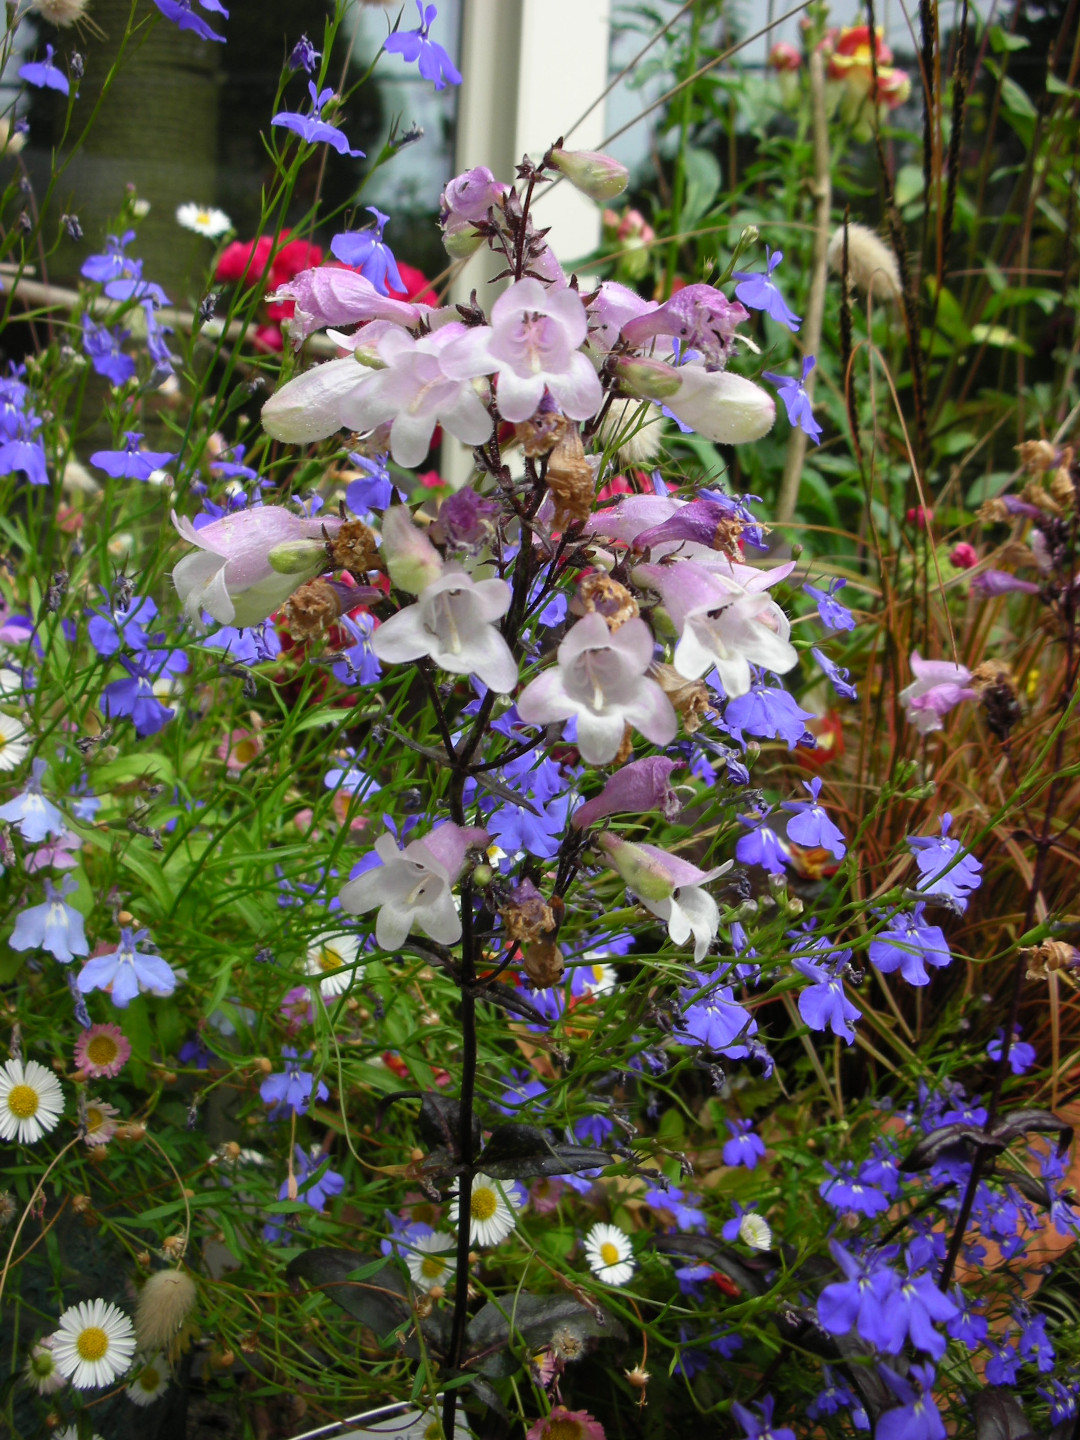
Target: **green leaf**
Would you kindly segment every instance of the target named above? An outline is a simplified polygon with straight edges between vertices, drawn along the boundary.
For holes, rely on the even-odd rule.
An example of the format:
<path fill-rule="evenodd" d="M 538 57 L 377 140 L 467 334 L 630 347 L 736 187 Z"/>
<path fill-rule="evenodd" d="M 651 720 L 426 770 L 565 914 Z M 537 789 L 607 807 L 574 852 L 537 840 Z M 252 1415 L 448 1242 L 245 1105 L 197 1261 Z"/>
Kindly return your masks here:
<path fill-rule="evenodd" d="M 1023 36 L 1008 33 L 999 25 L 993 25 L 989 31 L 989 38 L 991 47 L 995 53 L 1000 54 L 1006 52 L 1018 51 L 1029 47 L 1031 41 Z"/>
<path fill-rule="evenodd" d="M 971 336 L 973 341 L 996 348 L 1012 350 L 1030 357 L 1034 352 L 1032 348 L 1002 326 L 981 324 L 972 327 Z"/>
<path fill-rule="evenodd" d="M 924 184 L 922 168 L 917 165 L 904 165 L 899 170 L 897 174 L 894 187 L 896 203 L 901 207 L 923 196 Z"/>
<path fill-rule="evenodd" d="M 689 230 L 707 212 L 720 189 L 721 179 L 721 170 L 718 162 L 711 152 L 696 148 L 688 148 L 684 157 L 686 184 L 685 197 L 679 222 L 681 230 Z"/>

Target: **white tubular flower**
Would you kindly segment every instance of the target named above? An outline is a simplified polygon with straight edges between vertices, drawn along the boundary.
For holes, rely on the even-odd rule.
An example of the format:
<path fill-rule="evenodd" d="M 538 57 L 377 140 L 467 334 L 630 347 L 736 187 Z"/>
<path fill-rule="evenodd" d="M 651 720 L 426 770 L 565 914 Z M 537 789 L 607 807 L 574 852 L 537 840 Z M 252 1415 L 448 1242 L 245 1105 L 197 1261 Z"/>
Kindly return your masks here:
<path fill-rule="evenodd" d="M 117 1307 L 100 1299 L 71 1306 L 61 1315 L 58 1329 L 52 1338 L 54 1354 L 61 1371 L 77 1389 L 98 1388 L 109 1384 L 128 1369 L 135 1350 L 134 1328 L 129 1318 Z"/>
<path fill-rule="evenodd" d="M 770 1227 L 763 1217 L 755 1212 L 747 1212 L 741 1219 L 738 1232 L 739 1238 L 751 1248 L 764 1251 L 770 1249 L 772 1245 L 772 1237 Z"/>
<path fill-rule="evenodd" d="M 288 443 L 309 444 L 326 438 L 342 428 L 339 408 L 342 398 L 370 379 L 373 373 L 351 356 L 328 361 L 311 368 L 280 386 L 263 406 L 259 417 L 263 428 L 272 438 Z"/>
<path fill-rule="evenodd" d="M 470 1237 L 480 1246 L 495 1245 L 502 1241 L 515 1227 L 515 1213 L 523 1204 L 521 1193 L 513 1184 L 506 1184 L 479 1173 L 474 1176 L 471 1189 L 470 1214 Z M 456 1190 L 452 1195 L 449 1217 L 455 1225 L 458 1220 L 458 1195 Z"/>
<path fill-rule="evenodd" d="M 500 694 L 510 694 L 518 679 L 517 665 L 506 642 L 494 624 L 510 607 L 511 588 L 499 578 L 475 581 L 458 565 L 446 564 L 440 577 L 426 586 L 416 604 L 406 607 L 380 625 L 371 638 L 371 647 L 377 658 L 387 664 L 408 662 L 427 656 L 448 673 L 476 675 L 484 685 Z"/>
<path fill-rule="evenodd" d="M 451 889 L 461 872 L 469 849 L 485 847 L 490 838 L 484 830 L 446 822 L 401 850 L 391 834 L 381 835 L 374 846 L 380 864 L 349 881 L 339 893 L 343 909 L 352 914 L 364 914 L 377 907 L 376 940 L 384 950 L 399 950 L 413 929 L 442 944 L 454 944 L 462 935 L 462 926 Z"/>
<path fill-rule="evenodd" d="M 611 1285 L 621 1286 L 629 1281 L 635 1270 L 630 1237 L 613 1225 L 598 1223 L 592 1227 L 585 1239 L 586 1257 L 590 1268 L 599 1280 Z"/>
<path fill-rule="evenodd" d="M 541 725 L 577 717 L 577 747 L 588 764 L 610 764 L 622 744 L 626 725 L 630 724 L 656 745 L 667 745 L 676 736 L 676 714 L 660 686 L 644 674 L 653 659 L 654 641 L 648 626 L 640 619 L 630 620 L 612 634 L 600 613 L 590 612 L 574 625 L 558 649 L 558 667 L 546 671 L 527 684 L 517 701 L 518 714 L 525 723 Z"/>
<path fill-rule="evenodd" d="M 51 1072 L 37 1062 L 9 1059 L 0 1070 L 0 1139 L 27 1144 L 35 1143 L 41 1136 L 55 1128 L 64 1107 L 63 1093 L 59 1082 Z"/>
<path fill-rule="evenodd" d="M 324 998 L 331 998 L 342 994 L 350 988 L 357 973 L 354 967 L 359 956 L 361 940 L 358 936 L 342 932 L 317 936 L 310 944 L 307 953 L 307 974 L 321 976 L 320 991 Z"/>
<path fill-rule="evenodd" d="M 684 561 L 670 565 L 642 565 L 635 568 L 635 579 L 657 590 L 680 634 L 674 655 L 675 670 L 687 679 L 698 679 L 716 668 L 728 699 L 750 693 L 752 663 L 781 675 L 796 666 L 799 656 L 789 641 L 790 623 L 781 608 L 762 591 L 787 571 L 757 572 L 745 567 L 707 570 L 696 562 Z"/>
<path fill-rule="evenodd" d="M 444 1286 L 453 1275 L 452 1257 L 455 1246 L 455 1236 L 442 1232 L 437 1232 L 412 1242 L 412 1248 L 405 1256 L 407 1268 L 415 1285 L 429 1293 L 436 1286 Z"/>
<path fill-rule="evenodd" d="M 170 1375 L 169 1368 L 160 1353 L 156 1353 L 136 1361 L 137 1371 L 132 1382 L 127 1388 L 128 1397 L 138 1407 L 148 1407 L 168 1388 Z"/>
<path fill-rule="evenodd" d="M 684 945 L 693 935 L 695 963 L 701 963 L 716 936 L 719 924 L 719 909 L 715 900 L 703 887 L 732 868 L 732 860 L 707 871 L 651 845 L 624 842 L 610 831 L 598 836 L 598 842 L 608 854 L 611 863 L 640 902 L 653 914 L 667 923 L 669 937 L 675 945 Z"/>

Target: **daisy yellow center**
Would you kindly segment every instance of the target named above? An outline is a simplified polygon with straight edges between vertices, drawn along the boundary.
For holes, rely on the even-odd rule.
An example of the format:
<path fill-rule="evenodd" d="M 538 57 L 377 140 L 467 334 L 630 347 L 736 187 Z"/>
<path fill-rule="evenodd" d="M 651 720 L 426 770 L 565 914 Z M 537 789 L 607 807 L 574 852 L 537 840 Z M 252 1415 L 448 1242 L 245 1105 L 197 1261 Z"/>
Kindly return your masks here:
<path fill-rule="evenodd" d="M 254 760 L 259 752 L 256 743 L 252 740 L 243 740 L 234 745 L 232 753 L 238 763 L 245 765 Z"/>
<path fill-rule="evenodd" d="M 484 1222 L 493 1218 L 496 1213 L 498 1206 L 497 1198 L 493 1190 L 482 1188 L 473 1192 L 471 1199 L 470 1210 L 471 1218 L 476 1221 Z"/>
<path fill-rule="evenodd" d="M 87 1111 L 87 1128 L 89 1132 L 94 1132 L 102 1128 L 106 1121 L 105 1113 L 100 1109 L 91 1105 Z"/>
<path fill-rule="evenodd" d="M 611 1266 L 617 1264 L 620 1258 L 618 1248 L 608 1240 L 600 1246 L 599 1252 L 605 1266 Z"/>
<path fill-rule="evenodd" d="M 441 1440 L 443 1432 L 441 1426 L 438 1421 L 433 1421 L 424 1429 L 424 1440 Z"/>
<path fill-rule="evenodd" d="M 197 223 L 208 225 L 211 221 L 211 216 L 209 211 L 200 209 L 197 213 L 196 217 Z"/>
<path fill-rule="evenodd" d="M 420 1266 L 423 1277 L 429 1279 L 436 1279 L 443 1274 L 446 1268 L 446 1261 L 439 1256 L 429 1255 L 423 1259 Z"/>
<path fill-rule="evenodd" d="M 102 1328 L 95 1326 L 88 1326 L 80 1333 L 76 1342 L 76 1350 L 82 1360 L 92 1362 L 100 1360 L 107 1354 L 109 1347 L 109 1341 L 108 1336 Z"/>
<path fill-rule="evenodd" d="M 579 1421 L 560 1419 L 549 1422 L 544 1434 L 544 1440 L 582 1440 L 583 1434 L 583 1429 Z"/>
<path fill-rule="evenodd" d="M 0 751 L 9 744 L 9 738 L 0 731 Z"/>
<path fill-rule="evenodd" d="M 335 950 L 323 945 L 320 949 L 318 962 L 322 971 L 331 972 L 341 968 L 344 962 L 341 957 Z"/>
<path fill-rule="evenodd" d="M 105 1034 L 99 1034 L 90 1040 L 86 1048 L 86 1056 L 94 1066 L 106 1066 L 112 1064 L 118 1056 L 119 1048 L 114 1038 Z"/>
<path fill-rule="evenodd" d="M 145 1390 L 150 1391 L 157 1388 L 160 1379 L 158 1371 L 152 1367 L 146 1367 L 140 1374 L 138 1384 Z"/>
<path fill-rule="evenodd" d="M 13 1087 L 8 1096 L 8 1108 L 15 1117 L 21 1120 L 29 1119 L 35 1115 L 39 1107 L 40 1097 L 34 1088 L 25 1084 L 20 1084 Z"/>
<path fill-rule="evenodd" d="M 604 977 L 604 967 L 600 964 L 591 966 L 591 970 L 594 983 L 600 984 Z"/>

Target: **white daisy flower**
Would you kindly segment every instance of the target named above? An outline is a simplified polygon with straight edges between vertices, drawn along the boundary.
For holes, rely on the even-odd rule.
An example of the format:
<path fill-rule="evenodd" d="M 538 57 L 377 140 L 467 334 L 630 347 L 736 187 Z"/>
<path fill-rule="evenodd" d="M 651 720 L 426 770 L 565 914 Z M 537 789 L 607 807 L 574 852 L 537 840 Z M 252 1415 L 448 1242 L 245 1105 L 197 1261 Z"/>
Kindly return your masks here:
<path fill-rule="evenodd" d="M 591 963 L 582 969 L 584 987 L 588 993 L 599 995 L 610 993 L 616 988 L 617 978 L 613 967 L 603 961 L 602 956 L 596 952 L 586 952 L 583 958 Z"/>
<path fill-rule="evenodd" d="M 170 1375 L 169 1369 L 160 1352 L 143 1358 L 138 1358 L 135 1363 L 137 1368 L 134 1380 L 127 1388 L 127 1393 L 132 1402 L 140 1407 L 150 1406 L 168 1387 Z"/>
<path fill-rule="evenodd" d="M 360 952 L 361 941 L 359 936 L 346 933 L 327 933 L 317 937 L 311 942 L 307 954 L 307 974 L 312 975 L 323 975 L 319 988 L 324 997 L 338 996 L 349 989 L 357 973 L 352 967 L 357 960 Z"/>
<path fill-rule="evenodd" d="M 455 1237 L 445 1233 L 437 1232 L 414 1241 L 412 1251 L 405 1256 L 407 1267 L 414 1283 L 425 1291 L 429 1291 L 437 1285 L 444 1285 L 453 1275 L 453 1252 L 455 1245 Z"/>
<path fill-rule="evenodd" d="M 56 1126 L 64 1105 L 62 1089 L 56 1077 L 38 1062 L 9 1059 L 0 1070 L 0 1139 L 8 1141 L 17 1139 L 21 1143 L 32 1144 Z"/>
<path fill-rule="evenodd" d="M 69 1307 L 61 1316 L 58 1328 L 52 1339 L 53 1351 L 62 1374 L 78 1389 L 98 1388 L 109 1384 L 128 1369 L 135 1350 L 134 1328 L 130 1319 L 118 1307 L 99 1298 Z"/>
<path fill-rule="evenodd" d="M 741 1240 L 752 1248 L 763 1251 L 771 1249 L 772 1239 L 770 1227 L 763 1217 L 754 1212 L 748 1212 L 743 1216 L 739 1226 L 738 1235 Z"/>
<path fill-rule="evenodd" d="M 65 1386 L 66 1380 L 59 1370 L 52 1350 L 51 1337 L 46 1337 L 31 1348 L 24 1371 L 25 1381 L 43 1395 L 52 1394 Z"/>
<path fill-rule="evenodd" d="M 599 1223 L 592 1227 L 585 1239 L 586 1258 L 590 1268 L 597 1277 L 604 1282 L 615 1286 L 627 1284 L 635 1270 L 630 1237 L 618 1228 L 609 1224 Z"/>
<path fill-rule="evenodd" d="M 80 1440 L 79 1433 L 76 1426 L 68 1426 L 55 1434 L 54 1440 Z M 91 1440 L 102 1440 L 101 1435 L 94 1431 Z"/>
<path fill-rule="evenodd" d="M 27 756 L 30 746 L 30 737 L 22 725 L 15 719 L 0 712 L 0 771 L 13 771 Z"/>
<path fill-rule="evenodd" d="M 182 227 L 212 239 L 216 238 L 232 230 L 233 226 L 229 217 L 222 211 L 213 207 L 206 207 L 191 203 L 180 205 L 176 212 L 176 220 Z"/>
<path fill-rule="evenodd" d="M 523 1204 L 522 1194 L 513 1184 L 506 1185 L 478 1172 L 474 1177 L 471 1190 L 470 1214 L 471 1220 L 470 1235 L 477 1245 L 486 1246 L 498 1244 L 515 1228 L 515 1213 Z M 456 1223 L 458 1218 L 458 1199 L 455 1191 L 451 1196 L 450 1219 Z"/>

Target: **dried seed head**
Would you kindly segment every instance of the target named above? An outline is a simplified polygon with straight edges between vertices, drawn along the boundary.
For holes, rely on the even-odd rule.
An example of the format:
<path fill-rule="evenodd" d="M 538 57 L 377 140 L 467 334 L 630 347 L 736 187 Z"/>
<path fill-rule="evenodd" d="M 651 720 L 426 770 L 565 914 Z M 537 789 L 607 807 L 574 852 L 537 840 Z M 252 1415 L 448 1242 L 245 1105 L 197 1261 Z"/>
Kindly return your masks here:
<path fill-rule="evenodd" d="M 898 300 L 902 290 L 900 274 L 895 256 L 890 248 L 870 229 L 858 223 L 850 223 L 847 227 L 847 264 L 849 281 L 865 294 L 879 300 Z M 828 264 L 835 274 L 842 275 L 844 259 L 844 225 L 832 235 L 827 252 Z"/>
<path fill-rule="evenodd" d="M 1053 473 L 1049 486 L 1051 494 L 1066 514 L 1080 508 L 1080 487 L 1077 480 L 1077 473 L 1073 467 L 1073 449 L 1069 446 L 1063 454 L 1060 465 Z"/>
<path fill-rule="evenodd" d="M 1008 666 L 1002 661 L 992 659 L 982 662 L 972 673 L 972 686 L 977 691 L 989 730 L 1000 739 L 1004 740 L 1021 718 L 1021 709 L 1016 682 Z"/>
<path fill-rule="evenodd" d="M 1037 475 L 1055 468 L 1059 462 L 1057 448 L 1050 442 L 1045 440 L 1025 441 L 1016 447 L 1022 468 L 1030 475 Z"/>
<path fill-rule="evenodd" d="M 538 940 L 523 946 L 522 957 L 522 965 L 528 977 L 537 988 L 545 989 L 557 984 L 562 980 L 565 966 L 562 952 L 552 940 Z"/>
<path fill-rule="evenodd" d="M 88 0 L 31 0 L 30 10 L 58 28 L 71 26 L 81 19 L 87 7 Z"/>
<path fill-rule="evenodd" d="M 633 731 L 631 725 L 625 724 L 623 738 L 619 748 L 611 764 L 617 768 L 627 764 L 633 754 Z"/>
<path fill-rule="evenodd" d="M 139 1294 L 135 1318 L 135 1330 L 139 1350 L 143 1352 L 162 1350 L 178 1341 L 181 1332 L 195 1304 L 197 1293 L 195 1283 L 184 1270 L 168 1269 L 156 1272 L 148 1277 Z"/>
<path fill-rule="evenodd" d="M 513 888 L 506 905 L 500 908 L 499 913 L 503 920 L 507 938 L 523 945 L 529 945 L 546 936 L 550 937 L 556 929 L 556 914 L 530 880 L 526 879 Z"/>
<path fill-rule="evenodd" d="M 342 614 L 341 601 L 335 587 L 328 581 L 320 578 L 303 584 L 284 604 L 283 613 L 289 625 L 290 631 L 295 640 L 316 640 L 322 638 Z"/>
<path fill-rule="evenodd" d="M 559 442 L 571 424 L 558 410 L 539 410 L 530 419 L 516 424 L 515 429 L 516 437 L 521 444 L 525 455 L 530 458 L 536 458 L 549 454 Z"/>
<path fill-rule="evenodd" d="M 162 1251 L 167 1258 L 178 1259 L 182 1257 L 187 1247 L 187 1238 L 182 1235 L 174 1235 L 166 1238 L 162 1243 Z"/>
<path fill-rule="evenodd" d="M 650 1373 L 645 1370 L 641 1365 L 637 1365 L 631 1370 L 623 1370 L 629 1384 L 633 1387 L 640 1390 L 644 1390 L 651 1378 Z"/>
<path fill-rule="evenodd" d="M 362 577 L 378 566 L 378 551 L 373 532 L 362 521 L 351 519 L 343 522 L 334 536 L 328 538 L 327 543 L 328 554 L 335 569 L 349 570 L 355 577 Z"/>
<path fill-rule="evenodd" d="M 1062 509 L 1057 501 L 1041 484 L 1034 480 L 1029 480 L 1021 493 L 1021 498 L 1026 502 L 1051 515 L 1058 516 L 1062 515 Z"/>
<path fill-rule="evenodd" d="M 583 577 L 578 586 L 577 604 L 573 607 L 576 613 L 583 614 L 593 612 L 602 614 L 612 634 L 628 621 L 639 617 L 639 608 L 637 602 L 627 588 L 602 571 L 594 571 Z"/>
<path fill-rule="evenodd" d="M 702 680 L 687 680 L 677 672 L 673 666 L 662 662 L 656 662 L 648 673 L 660 686 L 681 718 L 686 733 L 691 734 L 699 729 L 712 705 L 708 689 Z"/>
<path fill-rule="evenodd" d="M 555 505 L 554 525 L 556 529 L 565 529 L 576 522 L 584 523 L 590 515 L 595 495 L 595 466 L 586 459 L 579 428 L 573 425 L 567 428 L 551 452 L 546 473 L 547 484 Z"/>
<path fill-rule="evenodd" d="M 1058 974 L 1075 987 L 1080 988 L 1080 951 L 1065 942 L 1049 940 L 1039 945 L 1020 951 L 1027 964 L 1026 976 L 1030 979 L 1046 979 L 1052 974 Z"/>
<path fill-rule="evenodd" d="M 585 1348 L 583 1338 L 567 1326 L 560 1326 L 555 1329 L 551 1337 L 551 1349 L 559 1359 L 566 1361 L 573 1361 L 581 1357 Z"/>
<path fill-rule="evenodd" d="M 978 508 L 976 514 L 977 518 L 983 525 L 1000 524 L 1010 523 L 1013 518 L 1001 497 L 984 501 Z"/>

